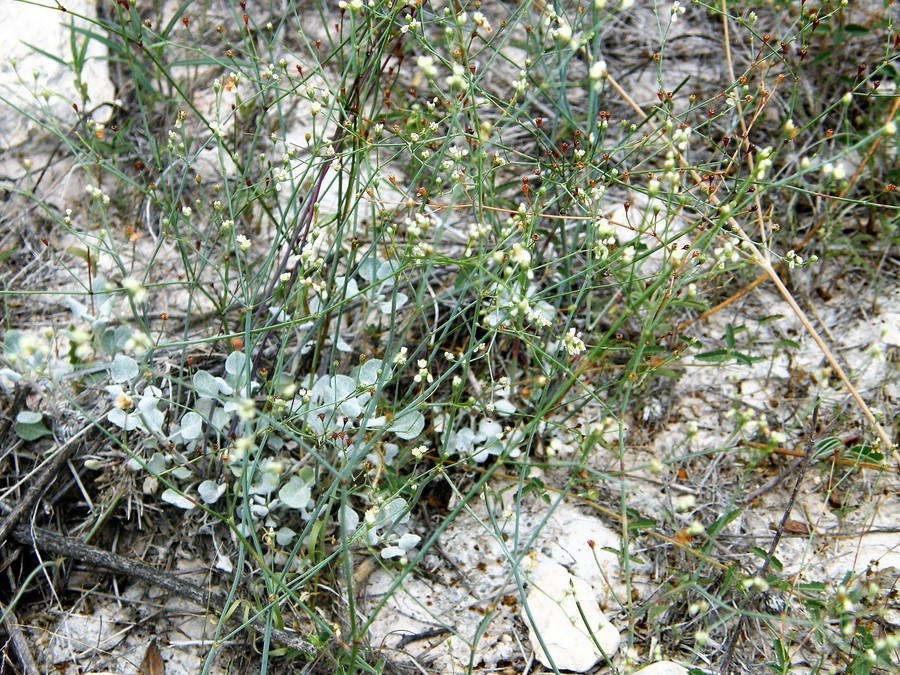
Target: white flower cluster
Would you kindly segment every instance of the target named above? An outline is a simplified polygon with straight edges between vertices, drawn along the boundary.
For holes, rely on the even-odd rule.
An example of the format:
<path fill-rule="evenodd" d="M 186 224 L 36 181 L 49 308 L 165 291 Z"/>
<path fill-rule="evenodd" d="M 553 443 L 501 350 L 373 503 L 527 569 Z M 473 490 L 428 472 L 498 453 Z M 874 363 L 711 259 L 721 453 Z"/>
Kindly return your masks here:
<path fill-rule="evenodd" d="M 85 189 L 88 194 L 95 200 L 101 202 L 105 206 L 109 205 L 110 201 L 110 197 L 99 189 L 91 185 L 87 185 Z"/>
<path fill-rule="evenodd" d="M 759 151 L 757 157 L 757 161 L 754 167 L 753 174 L 754 179 L 759 180 L 764 179 L 768 171 L 772 165 L 773 148 L 767 147 Z"/>
<path fill-rule="evenodd" d="M 582 332 L 577 332 L 574 327 L 569 329 L 569 331 L 563 335 L 563 343 L 567 353 L 571 356 L 575 356 L 586 351 L 586 346 L 581 338 Z"/>
<path fill-rule="evenodd" d="M 596 257 L 601 260 L 606 259 L 617 242 L 615 235 L 615 228 L 606 218 L 601 216 L 594 222 L 595 242 L 593 248 L 593 252 Z"/>
<path fill-rule="evenodd" d="M 550 37 L 560 43 L 561 47 L 577 46 L 578 44 L 571 26 L 566 18 L 557 14 L 553 10 L 548 8 L 544 19 L 544 23 L 549 29 L 549 33 Z"/>

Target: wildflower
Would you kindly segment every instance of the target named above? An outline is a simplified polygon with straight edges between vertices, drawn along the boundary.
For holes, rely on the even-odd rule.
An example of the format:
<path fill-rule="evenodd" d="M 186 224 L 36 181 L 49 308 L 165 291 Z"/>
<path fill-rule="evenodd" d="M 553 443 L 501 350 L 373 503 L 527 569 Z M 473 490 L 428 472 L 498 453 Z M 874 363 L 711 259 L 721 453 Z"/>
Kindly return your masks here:
<path fill-rule="evenodd" d="M 492 28 L 489 22 L 484 15 L 480 12 L 476 11 L 473 15 L 473 23 L 477 26 L 484 29 L 488 33 L 492 32 Z"/>
<path fill-rule="evenodd" d="M 426 78 L 433 79 L 437 76 L 437 68 L 433 57 L 426 55 L 418 57 L 417 62 L 418 67 Z"/>
<path fill-rule="evenodd" d="M 683 15 L 687 9 L 677 0 L 672 4 L 671 13 L 671 20 L 673 23 L 677 20 L 679 15 Z"/>
<path fill-rule="evenodd" d="M 125 351 L 137 354 L 142 354 L 148 350 L 152 346 L 152 342 L 146 334 L 141 332 L 134 333 L 125 343 L 124 346 Z"/>
<path fill-rule="evenodd" d="M 559 25 L 557 28 L 550 31 L 551 36 L 560 42 L 564 46 L 570 45 L 573 41 L 573 32 L 568 23 L 561 19 L 558 19 Z"/>
<path fill-rule="evenodd" d="M 796 254 L 795 250 L 789 250 L 786 254 L 784 259 L 790 269 L 802 266 L 804 261 L 802 257 Z"/>
<path fill-rule="evenodd" d="M 100 201 L 105 205 L 109 205 L 110 201 L 110 197 L 102 192 L 99 188 L 96 188 L 90 185 L 86 186 L 86 190 L 95 200 Z"/>
<path fill-rule="evenodd" d="M 115 398 L 113 403 L 114 407 L 120 410 L 124 410 L 128 409 L 132 407 L 134 402 L 132 397 L 128 392 L 121 391 Z"/>
<path fill-rule="evenodd" d="M 241 251 L 247 251 L 251 247 L 252 243 L 244 234 L 240 234 L 236 236 L 236 240 Z"/>
<path fill-rule="evenodd" d="M 253 419 L 256 415 L 256 409 L 254 400 L 249 398 L 243 398 L 238 405 L 237 410 L 238 417 L 245 422 Z"/>
<path fill-rule="evenodd" d="M 563 341 L 565 348 L 569 355 L 575 356 L 586 351 L 586 346 L 581 338 L 582 332 L 576 332 L 576 330 L 573 326 L 563 337 Z"/>
<path fill-rule="evenodd" d="M 696 499 L 693 495 L 687 494 L 689 495 L 682 495 L 675 500 L 675 507 L 678 512 L 685 512 L 690 510 L 696 505 Z"/>
<path fill-rule="evenodd" d="M 601 87 L 601 82 L 608 77 L 607 63 L 602 59 L 596 59 L 589 69 L 589 78 L 595 91 L 599 91 Z"/>
<path fill-rule="evenodd" d="M 527 80 L 527 72 L 524 70 L 520 70 L 519 77 L 518 79 L 511 82 L 511 84 L 518 94 L 522 94 L 526 91 L 528 87 Z"/>
<path fill-rule="evenodd" d="M 433 383 L 434 379 L 433 375 L 428 370 L 428 362 L 424 359 L 419 359 L 417 362 L 418 371 L 414 378 L 414 382 L 419 383 L 425 382 L 429 384 Z"/>
<path fill-rule="evenodd" d="M 407 360 L 407 354 L 408 350 L 406 346 L 402 346 L 398 352 L 394 357 L 393 361 L 395 365 L 401 366 L 405 364 Z"/>
<path fill-rule="evenodd" d="M 705 529 L 701 522 L 694 520 L 686 529 L 686 533 L 690 536 L 694 537 L 703 534 L 705 531 Z"/>
<path fill-rule="evenodd" d="M 530 253 L 521 243 L 515 243 L 512 248 L 510 257 L 517 265 L 525 270 L 530 269 L 531 257 Z"/>
<path fill-rule="evenodd" d="M 144 301 L 146 297 L 146 291 L 138 280 L 132 277 L 126 277 L 122 283 L 123 288 L 125 289 L 129 297 L 133 299 L 135 303 L 140 303 Z"/>
<path fill-rule="evenodd" d="M 892 120 L 885 124 L 883 130 L 886 135 L 892 135 L 890 136 L 896 135 L 897 131 L 897 126 L 896 122 Z"/>
<path fill-rule="evenodd" d="M 453 63 L 452 68 L 452 74 L 446 78 L 446 85 L 452 89 L 462 90 L 468 88 L 467 72 L 464 66 L 458 63 Z"/>
<path fill-rule="evenodd" d="M 415 447 L 411 451 L 411 453 L 415 459 L 420 459 L 427 453 L 428 449 L 425 445 L 420 445 Z"/>

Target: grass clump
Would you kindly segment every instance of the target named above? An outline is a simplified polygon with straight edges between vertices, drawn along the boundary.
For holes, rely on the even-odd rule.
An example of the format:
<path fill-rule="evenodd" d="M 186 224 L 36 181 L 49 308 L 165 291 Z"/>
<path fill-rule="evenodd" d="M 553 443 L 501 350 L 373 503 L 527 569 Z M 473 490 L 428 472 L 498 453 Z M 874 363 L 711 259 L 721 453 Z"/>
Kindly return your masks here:
<path fill-rule="evenodd" d="M 216 611 L 203 672 L 211 671 L 225 643 L 252 639 L 261 673 L 303 660 L 311 670 L 383 672 L 403 661 L 371 637 L 405 592 L 444 563 L 442 543 L 466 526 L 499 551 L 497 582 L 476 594 L 481 615 L 471 632 L 420 601 L 416 607 L 456 643 L 433 668 L 524 667 L 531 650 L 484 656 L 528 611 L 524 601 L 553 516 L 572 499 L 618 532 L 608 607 L 626 645 L 596 666 L 620 673 L 666 656 L 700 669 L 809 667 L 814 672 L 884 672 L 898 660 L 888 577 L 865 560 L 836 579 L 821 571 L 815 524 L 799 525 L 791 511 L 803 478 L 839 521 L 876 517 L 862 502 L 891 483 L 890 396 L 876 393 L 892 365 L 879 338 L 846 371 L 816 305 L 842 293 L 872 311 L 897 289 L 891 250 L 897 239 L 897 26 L 882 4 L 636 3 L 240 3 L 110 4 L 84 29 L 73 29 L 70 68 L 79 83 L 85 44 L 104 46 L 118 100 L 98 107 L 83 82 L 68 120 L 6 100 L 50 139 L 9 182 L 2 244 L 2 372 L 12 445 L 1 461 L 26 473 L 46 451 L 74 444 L 74 483 L 59 495 L 57 523 L 67 535 L 100 545 L 178 521 L 179 545 L 207 563 L 226 600 Z M 760 534 L 753 515 L 775 491 L 774 533 Z M 780 545 L 786 534 L 809 544 L 786 563 Z M 21 481 L 8 479 L 0 496 L 12 502 Z M 365 594 L 373 574 L 382 594 Z"/>

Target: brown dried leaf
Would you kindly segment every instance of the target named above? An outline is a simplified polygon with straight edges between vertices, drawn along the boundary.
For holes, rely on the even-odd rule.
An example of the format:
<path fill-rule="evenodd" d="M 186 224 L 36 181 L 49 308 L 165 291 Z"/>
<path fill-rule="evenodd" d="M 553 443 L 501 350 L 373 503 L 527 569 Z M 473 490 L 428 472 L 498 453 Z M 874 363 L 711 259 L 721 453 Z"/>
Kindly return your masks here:
<path fill-rule="evenodd" d="M 139 675 L 165 675 L 165 665 L 155 639 L 148 646 L 138 671 Z"/>
<path fill-rule="evenodd" d="M 810 534 L 810 528 L 806 523 L 796 520 L 789 520 L 785 522 L 784 531 L 789 534 L 802 535 L 806 535 Z"/>

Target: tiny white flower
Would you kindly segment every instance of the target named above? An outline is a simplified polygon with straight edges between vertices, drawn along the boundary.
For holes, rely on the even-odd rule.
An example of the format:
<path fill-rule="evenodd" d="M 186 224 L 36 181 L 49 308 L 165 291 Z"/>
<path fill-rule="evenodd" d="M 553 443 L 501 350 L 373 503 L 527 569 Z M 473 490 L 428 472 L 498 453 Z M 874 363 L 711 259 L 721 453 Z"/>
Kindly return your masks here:
<path fill-rule="evenodd" d="M 690 510 L 696 505 L 696 499 L 693 495 L 687 494 L 689 495 L 682 495 L 675 500 L 675 507 L 678 512 L 685 512 Z"/>
<path fill-rule="evenodd" d="M 602 59 L 596 59 L 589 69 L 589 77 L 595 89 L 599 89 L 601 81 L 607 78 L 608 74 L 607 63 Z"/>
<path fill-rule="evenodd" d="M 564 346 L 569 355 L 574 356 L 586 351 L 586 346 L 581 337 L 581 333 L 576 331 L 576 330 L 573 326 L 563 337 Z"/>
<path fill-rule="evenodd" d="M 146 291 L 138 280 L 130 276 L 123 279 L 122 285 L 130 297 L 137 303 L 143 302 L 146 298 Z"/>
<path fill-rule="evenodd" d="M 488 33 L 492 32 L 492 28 L 489 22 L 484 15 L 480 12 L 476 11 L 473 15 L 473 23 L 477 26 L 484 29 Z"/>
<path fill-rule="evenodd" d="M 237 234 L 236 240 L 241 251 L 246 251 L 250 248 L 252 244 L 251 240 L 242 234 Z"/>
<path fill-rule="evenodd" d="M 256 416 L 256 410 L 255 403 L 252 399 L 243 398 L 238 405 L 237 414 L 242 421 L 248 421 L 252 419 Z"/>

